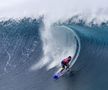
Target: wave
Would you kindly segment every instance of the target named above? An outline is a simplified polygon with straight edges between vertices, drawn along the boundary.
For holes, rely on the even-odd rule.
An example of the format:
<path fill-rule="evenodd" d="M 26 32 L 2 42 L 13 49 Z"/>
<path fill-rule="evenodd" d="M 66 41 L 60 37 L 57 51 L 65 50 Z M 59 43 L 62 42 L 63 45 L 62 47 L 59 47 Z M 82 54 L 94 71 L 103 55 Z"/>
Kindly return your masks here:
<path fill-rule="evenodd" d="M 41 35 L 43 42 L 43 56 L 41 60 L 37 63 L 31 67 L 31 70 L 36 70 L 44 67 L 48 68 L 46 69 L 49 70 L 55 67 L 59 67 L 61 66 L 60 64 L 61 60 L 62 60 L 68 56 L 71 55 L 73 58 L 76 50 L 76 39 L 74 35 L 71 31 L 66 29 L 67 28 L 56 26 L 52 26 L 52 27 L 46 30 L 41 33 L 42 37 Z"/>
<path fill-rule="evenodd" d="M 108 74 L 106 71 L 107 66 L 108 62 L 107 57 L 108 59 L 107 53 L 108 55 L 107 48 L 108 50 L 107 44 L 108 46 L 108 35 L 107 37 L 108 32 L 107 28 L 97 27 L 98 28 L 84 26 L 84 25 L 75 24 L 71 24 L 69 25 L 65 25 L 69 28 L 76 32 L 77 35 L 79 36 L 80 40 L 81 47 L 79 55 L 75 63 L 72 68 L 72 72 L 73 71 L 75 75 L 68 80 L 68 82 L 70 82 L 72 86 L 75 90 L 79 90 L 79 89 L 80 88 L 81 89 L 86 90 L 87 88 L 90 89 L 94 90 L 98 90 L 98 88 L 103 89 L 104 89 L 108 88 L 106 83 L 107 83 L 108 80 L 106 79 Z M 75 87 L 80 87 L 79 88 L 77 88 Z M 107 88 L 104 88 L 105 87 Z"/>
<path fill-rule="evenodd" d="M 25 18 L 18 20 L 13 19 L 5 20 L 0 21 L 0 79 L 1 77 L 0 85 L 0 89 L 5 90 L 11 89 L 20 90 L 28 89 L 29 90 L 36 90 L 34 89 L 41 90 L 73 90 L 78 90 L 80 89 L 85 90 L 89 89 L 90 90 L 99 90 L 97 89 L 105 90 L 108 88 L 107 85 L 108 79 L 107 81 L 108 72 L 107 74 L 108 54 L 108 37 L 107 32 L 108 34 L 108 28 L 107 23 L 99 25 L 95 24 L 91 25 L 86 25 L 86 20 L 84 19 L 79 19 L 78 23 L 77 23 L 73 20 L 78 18 L 77 17 L 73 17 L 73 19 L 67 19 L 66 21 L 62 22 L 57 21 L 57 22 L 53 24 L 49 22 L 51 25 L 50 27 L 46 27 L 46 23 L 44 22 L 43 18 L 39 18 L 35 19 L 31 18 Z M 52 76 L 57 69 L 60 65 L 61 60 L 70 55 L 74 58 L 74 62 L 71 65 L 71 72 L 57 81 L 52 80 Z M 37 70 L 35 71 L 33 73 L 33 70 Z"/>
<path fill-rule="evenodd" d="M 19 67 L 19 66 L 23 68 L 23 64 L 24 64 L 30 60 L 31 58 L 35 58 L 36 57 L 37 59 L 41 57 L 42 49 L 42 42 L 40 38 L 39 30 L 42 25 L 43 25 L 42 18 L 35 19 L 29 18 L 22 18 L 24 19 L 14 20 L 16 19 L 11 19 L 0 21 L 0 59 L 1 57 L 0 61 L 1 65 L 0 66 L 0 75 L 13 71 L 14 69 L 18 69 Z M 35 56 L 32 55 L 35 53 Z M 38 50 L 37 48 L 38 46 Z"/>
<path fill-rule="evenodd" d="M 46 42 L 44 48 L 47 48 L 45 49 L 44 49 L 46 53 L 43 54 L 46 56 L 54 56 L 53 58 L 47 59 L 46 57 L 42 57 L 44 58 L 41 62 L 40 60 L 41 64 L 45 58 L 51 62 L 46 64 L 44 65 L 46 66 L 42 66 L 41 71 L 46 67 L 48 68 L 47 75 L 40 75 L 40 76 L 41 80 L 43 78 L 41 76 L 48 77 L 50 77 L 54 74 L 55 68 L 51 69 L 49 68 L 53 68 L 50 66 L 55 66 L 56 68 L 57 63 L 52 63 L 52 62 L 56 62 L 56 59 L 59 63 L 63 56 L 63 58 L 69 55 L 71 55 L 75 58 L 74 61 L 75 61 L 72 66 L 71 69 L 72 72 L 69 73 L 65 76 L 61 78 L 62 79 L 57 82 L 55 82 L 50 78 L 46 83 L 46 85 L 50 83 L 50 85 L 47 89 L 47 87 L 44 87 L 45 90 L 50 89 L 52 89 L 53 86 L 56 87 L 56 90 L 67 90 L 65 89 L 71 90 L 72 88 L 75 90 L 84 89 L 82 90 L 90 89 L 94 90 L 98 90 L 98 88 L 106 90 L 107 86 L 107 75 L 108 77 L 107 69 L 108 59 L 107 61 L 108 55 L 107 57 L 108 51 L 107 53 L 108 45 L 108 34 L 107 36 L 108 31 L 108 27 L 106 26 L 102 26 L 90 27 L 85 25 L 74 23 L 68 24 L 62 23 L 64 24 L 57 25 L 55 24 L 50 30 L 52 31 L 47 31 L 51 33 L 51 37 L 49 39 L 48 37 L 44 40 L 48 42 Z M 60 85 L 61 83 L 61 87 L 57 87 L 59 83 Z M 51 38 L 50 42 L 46 40 L 47 38 L 48 40 Z M 59 46 L 58 52 L 56 52 L 56 50 Z M 62 53 L 60 52 L 64 52 L 64 54 Z M 80 48 L 80 49 L 77 48 L 81 47 Z M 54 40 L 53 42 L 51 41 Z M 48 52 L 46 51 L 49 50 Z M 78 38 L 75 38 L 76 37 Z M 80 41 L 77 41 L 78 40 Z M 49 49 L 50 48 L 52 49 Z M 53 51 L 55 52 L 52 52 Z M 68 84 L 65 84 L 66 83 Z"/>

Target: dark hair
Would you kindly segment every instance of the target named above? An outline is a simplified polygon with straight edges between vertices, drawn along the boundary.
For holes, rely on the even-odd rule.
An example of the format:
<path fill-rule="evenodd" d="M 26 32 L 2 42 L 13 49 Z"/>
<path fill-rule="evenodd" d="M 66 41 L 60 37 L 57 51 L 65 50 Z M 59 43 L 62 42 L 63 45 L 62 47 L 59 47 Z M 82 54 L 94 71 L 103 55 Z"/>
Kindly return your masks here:
<path fill-rule="evenodd" d="M 71 58 L 71 56 L 67 57 L 70 58 Z"/>

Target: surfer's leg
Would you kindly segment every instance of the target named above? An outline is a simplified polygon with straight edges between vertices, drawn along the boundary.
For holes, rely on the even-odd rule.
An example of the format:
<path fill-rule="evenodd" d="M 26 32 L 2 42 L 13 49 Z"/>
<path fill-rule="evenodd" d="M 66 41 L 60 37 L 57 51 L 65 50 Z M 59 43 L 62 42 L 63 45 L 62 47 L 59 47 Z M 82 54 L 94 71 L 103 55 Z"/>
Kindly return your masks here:
<path fill-rule="evenodd" d="M 66 67 L 67 70 L 69 68 L 69 64 L 67 64 Z"/>
<path fill-rule="evenodd" d="M 64 63 L 61 63 L 62 67 L 62 68 L 60 72 L 62 72 L 65 68 L 65 67 Z"/>
<path fill-rule="evenodd" d="M 62 67 L 62 68 L 60 72 L 62 72 L 65 68 Z"/>
<path fill-rule="evenodd" d="M 63 68 L 65 68 L 65 66 L 63 62 L 61 62 L 62 69 Z"/>
<path fill-rule="evenodd" d="M 66 64 L 63 62 L 61 62 L 61 66 L 62 66 L 61 72 L 66 68 Z"/>

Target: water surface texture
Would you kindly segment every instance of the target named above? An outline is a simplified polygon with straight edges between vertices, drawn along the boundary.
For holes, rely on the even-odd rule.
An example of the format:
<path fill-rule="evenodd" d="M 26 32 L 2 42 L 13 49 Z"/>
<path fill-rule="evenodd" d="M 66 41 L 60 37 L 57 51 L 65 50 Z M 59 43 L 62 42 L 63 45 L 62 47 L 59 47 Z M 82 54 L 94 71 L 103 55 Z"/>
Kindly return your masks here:
<path fill-rule="evenodd" d="M 46 70 L 47 64 L 41 68 L 33 71 L 30 69 L 32 65 L 36 64 L 37 62 L 41 60 L 44 55 L 43 43 L 41 35 L 42 31 L 39 31 L 44 27 L 43 22 L 42 20 L 38 19 L 25 18 L 18 21 L 14 20 L 1 21 L 0 24 L 0 90 L 104 90 L 108 89 L 108 77 L 107 79 L 108 73 L 108 27 L 107 25 L 97 26 L 93 26 L 89 27 L 83 24 L 76 24 L 72 23 L 59 25 L 52 25 L 51 29 L 53 34 L 52 34 L 54 38 L 53 45 L 52 45 L 55 50 L 50 52 L 55 52 L 57 47 L 57 53 L 55 53 L 55 56 L 59 55 L 57 54 L 63 55 L 67 53 L 68 53 L 73 56 L 74 60 L 74 63 L 71 63 L 71 72 L 67 74 L 58 80 L 54 80 L 52 77 L 55 72 L 57 69 L 57 67 L 49 69 L 50 70 Z"/>

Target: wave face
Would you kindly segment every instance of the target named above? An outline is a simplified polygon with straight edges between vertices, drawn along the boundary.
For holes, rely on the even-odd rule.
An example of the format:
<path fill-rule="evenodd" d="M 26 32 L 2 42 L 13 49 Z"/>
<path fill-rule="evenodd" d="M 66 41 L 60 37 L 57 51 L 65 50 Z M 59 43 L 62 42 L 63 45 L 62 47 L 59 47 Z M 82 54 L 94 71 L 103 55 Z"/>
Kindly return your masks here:
<path fill-rule="evenodd" d="M 108 30 L 108 26 L 104 24 L 105 25 L 99 26 L 93 26 L 89 27 L 87 26 L 83 23 L 70 23 L 58 25 L 52 25 L 50 29 L 51 37 L 47 37 L 47 38 L 41 36 L 44 31 L 44 24 L 42 20 L 42 18 L 36 19 L 26 18 L 22 18 L 24 19 L 18 20 L 19 21 L 13 20 L 1 21 L 0 24 L 0 90 L 105 90 L 108 88 L 107 84 L 108 82 L 107 78 L 108 74 L 107 63 L 108 65 L 108 59 L 107 61 L 108 55 L 108 34 L 107 36 Z M 72 55 L 74 59 L 74 63 L 71 64 L 71 68 L 72 72 L 68 73 L 64 76 L 58 80 L 56 81 L 52 79 L 52 75 L 54 74 L 57 69 L 57 63 L 55 66 L 56 68 L 51 68 L 53 64 L 53 62 L 57 62 L 70 54 Z M 48 63 L 41 68 L 35 71 L 33 71 L 30 69 L 32 65 L 37 64 L 40 60 L 42 65 L 45 60 L 47 60 L 47 58 L 42 58 L 46 55 L 51 59 Z M 46 69 L 48 65 L 51 69 L 47 70 Z M 45 55 L 45 50 L 49 51 Z"/>
<path fill-rule="evenodd" d="M 70 24 L 66 25 L 66 26 L 70 28 L 77 33 L 78 37 L 80 38 L 81 48 L 80 53 L 78 57 L 76 62 L 72 68 L 73 71 L 77 72 L 72 78 L 67 80 L 68 84 L 72 86 L 73 90 L 104 90 L 108 88 L 107 84 L 108 82 L 107 76 L 108 76 L 108 58 L 108 34 L 108 26 L 104 25 L 104 26 L 102 25 L 98 27 L 99 26 L 89 27 L 85 26 L 81 24 Z M 69 90 L 71 90 L 70 88 Z"/>
<path fill-rule="evenodd" d="M 24 79 L 24 77 L 26 77 L 25 79 L 27 79 L 27 78 L 25 74 L 26 74 L 31 64 L 35 63 L 37 61 L 41 58 L 42 54 L 42 42 L 40 36 L 39 30 L 42 25 L 43 22 L 42 21 L 40 18 L 38 19 L 24 18 L 20 20 L 15 20 L 11 19 L 6 21 L 1 21 L 0 24 L 0 89 L 3 90 L 13 90 L 11 89 L 18 90 L 24 90 L 23 83 L 27 84 L 26 83 L 26 81 Z"/>

